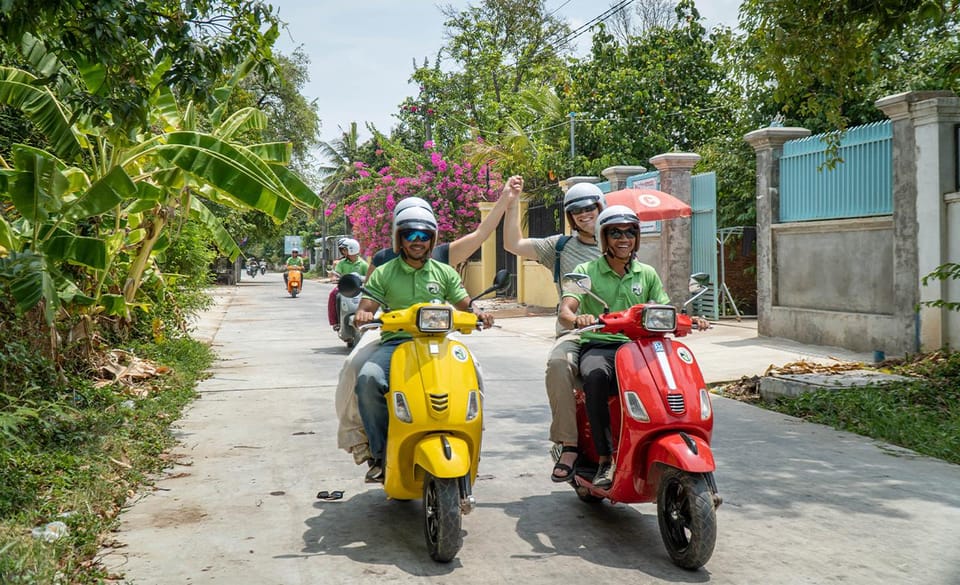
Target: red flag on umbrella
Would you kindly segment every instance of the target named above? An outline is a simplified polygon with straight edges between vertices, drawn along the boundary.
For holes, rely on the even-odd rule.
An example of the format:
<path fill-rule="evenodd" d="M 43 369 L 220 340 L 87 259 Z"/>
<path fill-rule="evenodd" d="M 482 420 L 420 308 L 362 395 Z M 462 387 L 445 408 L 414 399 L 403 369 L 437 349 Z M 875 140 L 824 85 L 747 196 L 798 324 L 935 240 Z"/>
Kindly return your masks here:
<path fill-rule="evenodd" d="M 605 205 L 624 205 L 636 212 L 640 220 L 645 221 L 664 220 L 679 217 L 688 217 L 692 215 L 692 208 L 687 204 L 667 193 L 658 190 L 647 188 L 628 188 L 611 192 L 605 195 Z"/>

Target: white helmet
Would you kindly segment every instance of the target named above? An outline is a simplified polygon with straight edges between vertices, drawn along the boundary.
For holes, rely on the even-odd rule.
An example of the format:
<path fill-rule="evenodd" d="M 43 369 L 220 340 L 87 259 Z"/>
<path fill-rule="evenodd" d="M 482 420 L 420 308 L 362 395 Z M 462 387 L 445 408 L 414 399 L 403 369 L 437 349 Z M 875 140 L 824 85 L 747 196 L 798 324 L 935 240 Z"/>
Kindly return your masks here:
<path fill-rule="evenodd" d="M 597 244 L 602 255 L 606 253 L 604 231 L 611 226 L 625 224 L 632 224 L 639 232 L 640 220 L 634 211 L 628 207 L 623 205 L 614 205 L 604 209 L 599 215 L 595 224 L 595 236 Z M 636 252 L 639 246 L 639 233 L 634 242 L 634 252 Z"/>
<path fill-rule="evenodd" d="M 298 248 L 295 247 L 291 249 L 291 253 L 298 253 L 299 255 L 299 251 Z"/>
<path fill-rule="evenodd" d="M 569 225 L 576 228 L 576 224 L 573 219 L 573 212 L 594 206 L 595 204 L 601 211 L 605 208 L 604 194 L 594 183 L 578 183 L 570 187 L 564 195 L 563 204 L 564 211 Z"/>
<path fill-rule="evenodd" d="M 359 254 L 360 250 L 360 245 L 358 241 L 354 239 L 350 238 L 344 238 L 340 240 L 338 247 L 346 247 L 346 253 L 350 255 Z"/>
<path fill-rule="evenodd" d="M 433 213 L 433 209 L 429 202 L 419 197 L 412 196 L 403 199 L 396 203 L 393 213 L 394 217 L 406 208 L 417 207 L 422 208 Z"/>
<path fill-rule="evenodd" d="M 432 211 L 417 206 L 415 207 L 409 207 L 396 214 L 393 221 L 392 234 L 392 243 L 394 253 L 400 254 L 399 232 L 406 230 L 416 229 L 428 232 L 431 236 L 430 249 L 436 244 L 438 228 L 436 220 Z"/>

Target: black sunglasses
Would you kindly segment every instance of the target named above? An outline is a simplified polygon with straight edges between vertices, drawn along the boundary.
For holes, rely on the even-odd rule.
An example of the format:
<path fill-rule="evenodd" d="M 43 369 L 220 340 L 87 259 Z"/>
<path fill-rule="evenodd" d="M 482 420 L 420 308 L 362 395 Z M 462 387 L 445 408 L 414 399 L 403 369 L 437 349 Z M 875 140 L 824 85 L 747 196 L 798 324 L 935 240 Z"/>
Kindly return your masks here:
<path fill-rule="evenodd" d="M 592 204 L 587 206 L 582 207 L 578 207 L 570 209 L 569 213 L 572 215 L 577 215 L 598 209 L 596 204 Z"/>
<path fill-rule="evenodd" d="M 617 228 L 613 228 L 607 232 L 607 236 L 615 240 L 626 238 L 634 239 L 639 235 L 639 230 L 635 228 L 621 229 Z"/>

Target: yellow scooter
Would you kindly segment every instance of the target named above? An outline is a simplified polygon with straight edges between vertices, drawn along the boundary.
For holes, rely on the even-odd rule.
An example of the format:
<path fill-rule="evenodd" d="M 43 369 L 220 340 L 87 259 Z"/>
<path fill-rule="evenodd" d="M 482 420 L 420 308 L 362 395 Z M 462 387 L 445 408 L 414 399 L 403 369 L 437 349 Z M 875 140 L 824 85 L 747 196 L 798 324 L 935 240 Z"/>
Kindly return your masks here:
<path fill-rule="evenodd" d="M 448 304 L 421 303 L 402 310 L 390 311 L 383 301 L 363 289 L 359 276 L 352 274 L 341 277 L 339 284 L 340 293 L 351 298 L 363 292 L 379 301 L 384 311 L 380 318 L 362 328 L 381 326 L 383 331 L 402 331 L 413 335 L 412 340 L 399 345 L 391 358 L 389 390 L 386 396 L 389 418 L 385 458 L 384 490 L 391 499 L 408 500 L 422 495 L 425 538 L 431 558 L 439 562 L 450 562 L 462 546 L 461 519 L 476 505 L 471 489 L 476 478 L 481 444 L 483 390 L 471 353 L 463 343 L 448 336 L 454 332 L 468 334 L 481 327 L 475 314 L 456 310 Z M 492 292 L 505 289 L 509 282 L 509 272 L 500 270 L 492 286 L 476 296 L 474 300 Z"/>

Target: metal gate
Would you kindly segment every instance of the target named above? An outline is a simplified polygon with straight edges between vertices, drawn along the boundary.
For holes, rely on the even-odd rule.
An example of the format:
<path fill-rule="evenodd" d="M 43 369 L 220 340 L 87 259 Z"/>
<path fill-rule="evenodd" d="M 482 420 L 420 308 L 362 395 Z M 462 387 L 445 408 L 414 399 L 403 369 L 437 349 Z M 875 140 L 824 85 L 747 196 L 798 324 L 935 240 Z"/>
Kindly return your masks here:
<path fill-rule="evenodd" d="M 693 312 L 711 319 L 719 319 L 718 303 L 719 281 L 717 262 L 716 190 L 716 174 L 712 172 L 691 176 L 691 205 L 693 212 L 691 227 L 692 238 L 691 247 L 691 264 L 693 273 L 702 272 L 709 274 L 711 290 L 702 296 L 697 302 Z"/>

